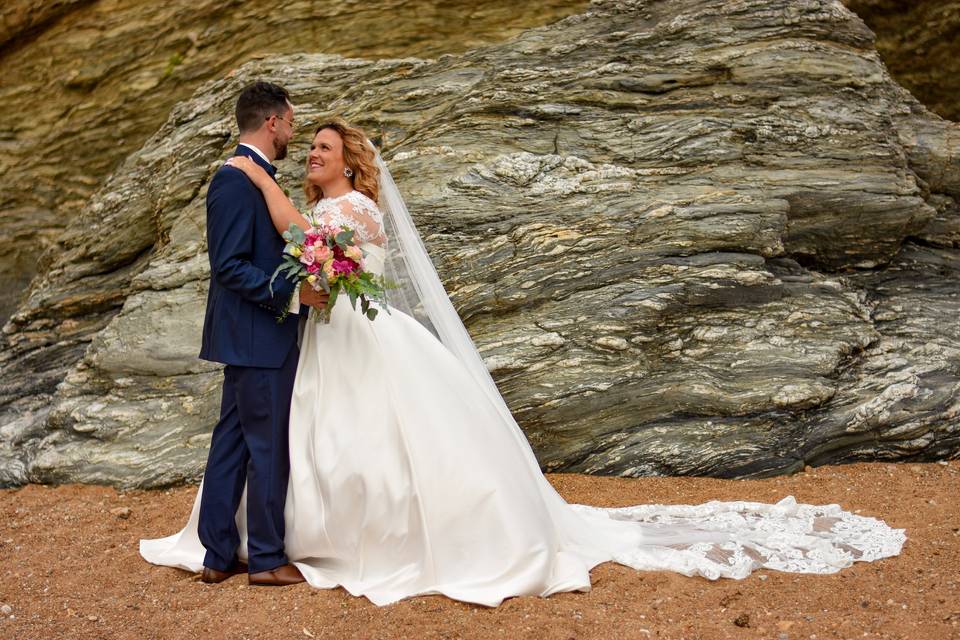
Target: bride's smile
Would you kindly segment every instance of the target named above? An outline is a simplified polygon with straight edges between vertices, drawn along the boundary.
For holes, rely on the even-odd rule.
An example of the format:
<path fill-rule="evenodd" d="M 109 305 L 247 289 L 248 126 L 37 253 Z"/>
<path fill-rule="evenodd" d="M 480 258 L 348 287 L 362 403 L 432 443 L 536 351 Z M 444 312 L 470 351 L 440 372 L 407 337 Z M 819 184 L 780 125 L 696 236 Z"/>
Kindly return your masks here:
<path fill-rule="evenodd" d="M 337 197 L 352 190 L 353 186 L 351 179 L 353 171 L 346 159 L 343 141 L 337 131 L 329 128 L 321 128 L 316 132 L 308 154 L 306 164 L 306 182 L 319 189 L 324 197 Z"/>

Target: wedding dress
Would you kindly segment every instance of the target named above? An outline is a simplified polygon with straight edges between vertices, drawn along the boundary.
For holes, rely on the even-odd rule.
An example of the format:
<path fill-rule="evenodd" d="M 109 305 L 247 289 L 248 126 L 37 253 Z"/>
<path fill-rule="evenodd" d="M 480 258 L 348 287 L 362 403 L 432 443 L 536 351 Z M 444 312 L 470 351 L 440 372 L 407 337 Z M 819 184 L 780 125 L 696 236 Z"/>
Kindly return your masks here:
<path fill-rule="evenodd" d="M 290 414 L 290 477 L 285 508 L 286 554 L 314 588 L 342 587 L 379 605 L 422 594 L 441 594 L 459 600 L 495 607 L 506 597 L 590 590 L 590 568 L 609 560 L 640 570 L 671 571 L 694 577 L 741 579 L 760 568 L 815 574 L 833 573 L 857 561 L 871 561 L 899 554 L 906 538 L 904 529 L 892 529 L 880 520 L 846 512 L 837 505 L 799 505 L 791 495 L 774 504 L 738 501 L 685 505 L 648 504 L 614 509 L 566 503 L 543 476 L 532 450 L 502 402 L 428 327 L 409 313 L 393 308 L 370 321 L 344 299 L 334 305 L 329 325 L 308 321 L 303 337 Z M 385 268 L 383 215 L 373 201 L 356 191 L 340 198 L 320 200 L 312 213 L 317 220 L 350 224 L 359 234 L 367 268 L 381 274 Z M 186 526 L 167 538 L 140 541 L 140 554 L 149 562 L 200 572 L 205 552 L 196 533 L 202 484 Z M 238 556 L 246 560 L 246 491 L 236 517 L 241 539 Z"/>

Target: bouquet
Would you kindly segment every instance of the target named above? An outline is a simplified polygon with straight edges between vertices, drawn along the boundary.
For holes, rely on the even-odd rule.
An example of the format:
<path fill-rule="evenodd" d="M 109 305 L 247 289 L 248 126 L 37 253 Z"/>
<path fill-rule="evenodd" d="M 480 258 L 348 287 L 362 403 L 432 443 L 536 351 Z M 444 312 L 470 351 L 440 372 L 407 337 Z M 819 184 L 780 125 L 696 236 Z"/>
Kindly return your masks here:
<path fill-rule="evenodd" d="M 270 289 L 272 294 L 274 280 L 280 275 L 303 286 L 311 286 L 317 291 L 323 290 L 329 294 L 328 304 L 321 310 L 314 309 L 312 315 L 315 321 L 329 323 L 333 306 L 342 294 L 347 294 L 354 309 L 359 298 L 362 310 L 369 320 L 373 321 L 379 311 L 370 305 L 373 301 L 389 312 L 386 301 L 386 291 L 391 285 L 384 277 L 365 270 L 363 250 L 354 243 L 354 232 L 349 226 L 321 225 L 303 230 L 295 223 L 282 236 L 287 242 L 282 261 L 273 274 L 270 281 Z M 282 322 L 288 315 L 289 303 L 277 321 Z"/>

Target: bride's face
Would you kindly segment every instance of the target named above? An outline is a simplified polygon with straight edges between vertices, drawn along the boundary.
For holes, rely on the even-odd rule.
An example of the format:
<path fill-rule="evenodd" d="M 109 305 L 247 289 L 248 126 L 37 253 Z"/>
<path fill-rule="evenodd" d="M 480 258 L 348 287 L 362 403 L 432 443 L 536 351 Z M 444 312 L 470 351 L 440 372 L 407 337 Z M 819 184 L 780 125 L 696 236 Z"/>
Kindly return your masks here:
<path fill-rule="evenodd" d="M 317 185 L 328 184 L 342 176 L 345 165 L 343 155 L 343 142 L 336 130 L 327 128 L 317 132 L 309 151 L 307 158 L 307 177 L 310 182 Z"/>

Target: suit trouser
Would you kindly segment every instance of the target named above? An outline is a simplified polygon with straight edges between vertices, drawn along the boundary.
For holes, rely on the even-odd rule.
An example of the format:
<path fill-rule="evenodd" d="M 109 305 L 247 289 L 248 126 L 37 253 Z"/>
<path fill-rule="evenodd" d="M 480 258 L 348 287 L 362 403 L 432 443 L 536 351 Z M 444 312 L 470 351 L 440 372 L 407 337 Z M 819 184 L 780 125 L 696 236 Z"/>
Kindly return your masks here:
<path fill-rule="evenodd" d="M 232 366 L 225 366 L 220 418 L 213 431 L 201 499 L 198 530 L 200 540 L 206 551 L 203 565 L 222 571 L 228 571 L 236 561 L 240 539 L 235 519 L 246 481 L 247 487 L 246 509 L 248 564 L 250 572 L 266 571 L 288 563 L 284 548 L 285 527 L 284 511 L 289 475 L 288 430 L 290 404 L 299 354 L 298 347 L 293 346 L 280 369 Z"/>

